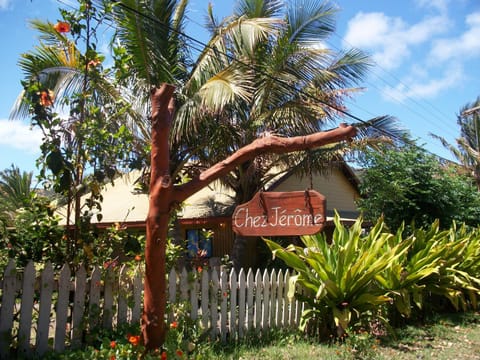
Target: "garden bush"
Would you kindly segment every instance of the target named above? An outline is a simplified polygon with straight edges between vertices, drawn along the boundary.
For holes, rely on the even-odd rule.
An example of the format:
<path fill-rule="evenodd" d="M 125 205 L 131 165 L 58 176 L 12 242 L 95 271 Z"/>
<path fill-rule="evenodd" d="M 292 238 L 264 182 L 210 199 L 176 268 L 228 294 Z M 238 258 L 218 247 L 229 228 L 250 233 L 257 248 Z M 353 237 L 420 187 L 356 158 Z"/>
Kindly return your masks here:
<path fill-rule="evenodd" d="M 294 295 L 309 305 L 302 315 L 302 328 L 321 337 L 332 336 L 342 337 L 351 327 L 366 328 L 381 321 L 387 328 L 398 323 L 398 319 L 409 319 L 414 309 L 416 318 L 423 318 L 423 312 L 444 304 L 446 299 L 454 310 L 476 309 L 480 286 L 479 268 L 480 256 L 479 243 L 480 233 L 465 226 L 458 227 L 454 224 L 449 230 L 440 230 L 438 220 L 427 229 L 415 229 L 404 236 L 403 226 L 394 234 L 389 232 L 381 219 L 367 233 L 362 230 L 362 217 L 349 228 L 343 226 L 337 213 L 334 220 L 336 226 L 331 243 L 327 242 L 324 234 L 301 236 L 302 246 L 290 245 L 283 247 L 271 240 L 264 239 L 274 256 L 281 259 L 298 273 L 292 280 L 290 297 Z"/>

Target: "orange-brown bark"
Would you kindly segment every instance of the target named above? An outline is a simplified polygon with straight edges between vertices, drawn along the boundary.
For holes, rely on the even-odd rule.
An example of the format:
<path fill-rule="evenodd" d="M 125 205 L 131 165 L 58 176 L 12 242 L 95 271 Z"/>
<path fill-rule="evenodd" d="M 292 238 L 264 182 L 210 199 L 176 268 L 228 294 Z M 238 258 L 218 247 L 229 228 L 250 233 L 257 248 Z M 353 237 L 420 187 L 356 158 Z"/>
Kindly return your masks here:
<path fill-rule="evenodd" d="M 153 89 L 151 94 L 152 108 L 152 139 L 149 208 L 146 225 L 145 269 L 144 292 L 144 307 L 142 317 L 142 335 L 145 346 L 150 350 L 160 347 L 164 342 L 166 331 L 165 321 L 164 323 L 166 304 L 166 273 L 165 264 L 166 246 L 171 198 L 173 187 L 170 177 L 169 160 L 169 132 L 174 110 L 173 99 L 174 86 L 164 85 L 162 87 Z"/>
<path fill-rule="evenodd" d="M 267 153 L 273 153 L 280 154 L 303 150 L 310 149 L 337 142 L 344 140 L 349 140 L 355 136 L 357 132 L 356 127 L 349 125 L 341 124 L 338 128 L 328 131 L 315 133 L 304 136 L 300 136 L 288 138 L 274 136 L 270 136 L 256 139 L 252 143 L 241 148 L 226 159 L 216 164 L 204 171 L 196 178 L 187 183 L 177 187 L 174 190 L 174 198 L 180 203 L 190 196 L 203 188 L 213 181 L 231 172 L 234 168 L 248 160 L 252 159 L 259 155 Z"/>

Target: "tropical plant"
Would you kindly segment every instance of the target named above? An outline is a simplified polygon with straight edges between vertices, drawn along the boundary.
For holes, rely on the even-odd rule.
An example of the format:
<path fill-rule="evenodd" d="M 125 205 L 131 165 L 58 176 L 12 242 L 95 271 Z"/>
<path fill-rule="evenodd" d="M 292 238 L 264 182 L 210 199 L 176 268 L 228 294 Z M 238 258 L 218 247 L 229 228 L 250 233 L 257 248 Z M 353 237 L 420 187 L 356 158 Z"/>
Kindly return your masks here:
<path fill-rule="evenodd" d="M 415 145 L 406 145 L 400 148 L 393 146 L 383 146 L 378 150 L 366 151 L 362 164 L 364 168 L 360 185 L 361 199 L 358 200 L 358 206 L 364 213 L 365 218 L 370 221 L 375 221 L 378 217 L 383 216 L 387 225 L 395 232 L 404 222 L 408 231 L 413 224 L 413 228 L 429 227 L 437 218 L 440 222 L 440 228 L 445 229 L 450 227 L 453 221 L 475 226 L 479 223 L 480 198 L 472 182 L 464 176 L 457 173 L 455 167 L 450 167 L 446 164 L 442 166 L 436 158 Z"/>
<path fill-rule="evenodd" d="M 328 3 L 317 0 L 301 0 L 287 3 L 286 8 L 281 1 L 259 1 L 243 0 L 238 2 L 233 15 L 220 22 L 216 21 L 210 7 L 209 16 L 212 39 L 202 53 L 180 93 L 182 105 L 178 110 L 173 129 L 174 138 L 188 141 L 191 153 L 204 166 L 215 164 L 254 139 L 272 134 L 288 137 L 314 133 L 331 126 L 345 108 L 344 100 L 361 89 L 354 87 L 360 82 L 370 65 L 368 57 L 358 50 L 336 52 L 320 45 L 334 32 L 335 8 Z M 315 172 L 324 170 L 336 162 L 346 150 L 345 143 L 340 142 L 315 150 L 282 155 L 266 155 L 245 162 L 224 177 L 222 181 L 234 190 L 237 205 L 247 201 L 275 177 L 293 169 L 306 173 L 308 169 Z M 233 257 L 236 268 L 244 264 L 246 238 L 236 235 Z M 376 127 L 398 134 L 392 118 L 385 116 L 372 120 Z M 205 112 L 205 97 L 201 96 L 207 90 L 216 90 L 207 99 L 214 101 L 209 110 Z M 233 98 L 233 89 L 237 89 L 238 95 Z"/>
<path fill-rule="evenodd" d="M 63 227 L 59 225 L 60 218 L 54 214 L 54 208 L 51 204 L 51 200 L 40 195 L 35 194 L 32 198 L 30 205 L 27 207 L 17 209 L 10 229 L 5 233 L 4 242 L 5 246 L 0 251 L 3 255 L 1 260 L 15 259 L 18 266 L 26 266 L 30 260 L 37 262 L 50 261 L 56 266 L 60 267 L 67 261 L 65 243 L 64 231 Z"/>
<path fill-rule="evenodd" d="M 379 306 L 392 300 L 379 285 L 376 280 L 377 275 L 386 269 L 408 250 L 412 240 L 398 241 L 397 237 L 401 237 L 400 233 L 393 235 L 386 231 L 383 221 L 379 220 L 369 233 L 364 235 L 362 229 L 363 220 L 359 218 L 349 229 L 343 226 L 337 213 L 334 218 L 335 228 L 330 244 L 323 233 L 309 236 L 301 236 L 301 240 L 304 246 L 298 246 L 290 245 L 284 248 L 271 240 L 265 240 L 272 252 L 273 256 L 281 259 L 298 274 L 293 277 L 289 289 L 289 295 L 292 296 L 297 283 L 300 287 L 301 291 L 295 294 L 298 298 L 307 302 L 308 308 L 302 313 L 302 328 L 312 323 L 333 325 L 329 319 L 333 318 L 337 336 L 342 336 L 351 322 L 364 316 L 369 311 L 376 314 Z M 385 252 L 385 246 L 393 243 L 397 244 Z"/>
<path fill-rule="evenodd" d="M 457 268 L 462 261 L 468 241 L 475 232 L 468 232 L 464 226 L 457 233 L 455 225 L 449 230 L 440 231 L 439 222 L 435 221 L 429 228 L 421 229 L 414 229 L 410 236 L 411 244 L 407 252 L 393 261 L 390 267 L 378 274 L 377 279 L 381 287 L 385 289 L 392 298 L 395 309 L 404 317 L 409 318 L 415 308 L 421 311 L 429 311 L 436 306 L 439 307 L 438 298 L 446 298 L 457 309 L 467 309 L 466 293 L 473 289 L 471 285 L 474 281 L 467 270 L 462 278 Z M 384 251 L 390 251 L 391 247 L 398 245 L 394 243 L 389 243 Z M 394 323 L 397 319 L 394 313 L 390 313 L 391 319 Z M 404 241 L 400 235 L 396 240 Z M 398 233 L 402 232 L 404 228 L 399 228 Z M 424 308 L 428 303 L 428 309 Z"/>
<path fill-rule="evenodd" d="M 75 224 L 72 232 L 66 232 L 67 253 L 72 261 L 77 258 L 89 236 L 81 231 L 92 231 L 87 225 L 92 217 L 92 209 L 101 208 L 101 196 L 100 192 L 106 180 L 112 180 L 119 170 L 127 167 L 133 151 L 131 127 L 127 126 L 132 112 L 115 87 L 108 69 L 103 69 L 102 62 L 105 57 L 96 51 L 95 32 L 102 18 L 89 1 L 80 1 L 79 11 L 61 11 L 65 20 L 54 24 L 33 19 L 32 25 L 40 34 L 40 43 L 35 49 L 23 55 L 19 63 L 25 75 L 23 83 L 24 89 L 12 111 L 12 117 L 31 116 L 32 125 L 39 127 L 44 135 L 40 157 L 37 162 L 40 167 L 39 180 L 49 189 L 62 196 L 66 205 L 67 224 Z M 82 204 L 81 197 L 86 193 L 90 195 Z M 82 52 L 78 46 L 85 47 Z"/>
<path fill-rule="evenodd" d="M 460 128 L 460 136 L 456 140 L 456 146 L 451 144 L 443 137 L 433 134 L 431 135 L 440 141 L 456 158 L 460 163 L 464 171 L 475 180 L 478 189 L 480 190 L 480 135 L 479 131 L 480 123 L 480 96 L 474 102 L 468 103 L 461 108 L 458 116 L 457 117 L 457 123 Z"/>
<path fill-rule="evenodd" d="M 62 230 L 58 225 L 58 220 L 53 213 L 54 208 L 51 204 L 51 199 L 38 193 L 33 187 L 32 178 L 33 172 L 21 172 L 19 168 L 13 165 L 0 173 L 0 263 L 4 263 L 10 258 L 15 258 L 19 265 L 26 265 L 29 259 L 36 261 L 45 259 L 56 260 L 63 259 L 61 242 Z"/>
<path fill-rule="evenodd" d="M 448 289 L 435 292 L 447 297 L 456 309 L 465 311 L 469 309 L 478 309 L 478 298 L 480 295 L 480 276 L 478 263 L 480 256 L 478 245 L 480 241 L 479 232 L 479 228 L 473 229 L 463 224 L 459 227 L 454 224 L 446 236 L 445 243 L 446 251 L 444 255 L 444 263 L 442 267 L 448 286 L 444 286 Z"/>
<path fill-rule="evenodd" d="M 32 172 L 21 172 L 20 169 L 12 164 L 11 167 L 0 172 L 0 227 L 12 226 L 15 217 L 15 213 L 17 209 L 28 207 L 31 205 L 34 195 L 34 191 L 32 188 Z"/>

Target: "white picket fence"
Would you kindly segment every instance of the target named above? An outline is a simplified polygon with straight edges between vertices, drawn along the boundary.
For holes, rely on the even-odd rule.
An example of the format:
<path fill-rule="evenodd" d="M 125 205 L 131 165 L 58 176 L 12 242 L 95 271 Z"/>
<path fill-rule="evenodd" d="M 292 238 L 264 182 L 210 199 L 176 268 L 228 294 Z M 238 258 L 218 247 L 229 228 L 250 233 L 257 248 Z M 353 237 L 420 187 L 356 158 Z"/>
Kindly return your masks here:
<path fill-rule="evenodd" d="M 73 275 L 67 265 L 55 273 L 50 263 L 46 263 L 41 271 L 36 271 L 34 263 L 30 262 L 24 269 L 16 269 L 14 260 L 10 260 L 0 280 L 0 359 L 9 359 L 14 355 L 20 357 L 39 356 L 50 350 L 61 352 L 68 348 L 80 348 L 83 344 L 84 334 L 97 327 L 113 328 L 121 324 L 139 324 L 143 300 L 143 272 L 141 267 L 131 268 L 127 267 L 102 269 L 96 266 L 88 276 L 84 267 L 79 267 Z M 264 332 L 271 328 L 294 327 L 298 325 L 304 304 L 288 297 L 290 273 L 279 271 L 241 271 L 237 274 L 234 270 L 229 273 L 215 269 L 189 275 L 184 268 L 179 274 L 172 270 L 168 277 L 168 302 L 173 303 L 189 303 L 190 318 L 198 321 L 202 328 L 209 331 L 211 337 L 218 337 L 223 341 L 241 338 L 249 331 Z M 168 314 L 168 321 L 173 321 L 173 314 Z"/>

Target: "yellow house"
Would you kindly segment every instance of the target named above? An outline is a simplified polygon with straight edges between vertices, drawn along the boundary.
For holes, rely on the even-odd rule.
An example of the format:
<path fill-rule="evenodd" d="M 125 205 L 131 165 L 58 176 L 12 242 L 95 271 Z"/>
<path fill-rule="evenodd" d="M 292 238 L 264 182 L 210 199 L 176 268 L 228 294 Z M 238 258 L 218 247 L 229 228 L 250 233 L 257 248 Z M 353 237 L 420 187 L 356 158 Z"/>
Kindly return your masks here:
<path fill-rule="evenodd" d="M 216 181 L 187 199 L 178 215 L 178 227 L 175 232 L 175 240 L 180 243 L 187 242 L 188 256 L 196 256 L 198 252 L 202 250 L 202 256 L 209 259 L 212 265 L 217 265 L 225 255 L 231 256 L 233 247 L 235 234 L 232 230 L 232 223 L 231 218 L 236 205 L 234 201 L 234 193 Z M 329 236 L 333 230 L 333 215 L 335 210 L 339 213 L 343 221 L 349 223 L 355 221 L 359 214 L 356 205 L 356 201 L 359 197 L 358 186 L 358 180 L 351 168 L 346 163 L 342 163 L 320 175 L 309 177 L 300 177 L 294 174 L 288 173 L 276 179 L 265 191 L 276 191 L 280 192 L 297 191 L 303 191 L 311 187 L 326 197 L 327 211 L 327 220 L 323 231 Z M 131 231 L 145 231 L 145 221 L 148 210 L 148 195 L 135 190 L 135 181 L 138 177 L 139 173 L 130 173 L 115 180 L 113 184 L 107 184 L 103 192 L 102 217 L 99 223 L 93 215 L 92 220 L 100 228 L 108 227 L 115 223 L 121 223 Z M 246 255 L 243 262 L 245 267 L 257 267 L 260 259 L 258 255 L 258 238 L 253 238 L 247 244 Z M 292 236 L 291 241 L 296 241 Z"/>

